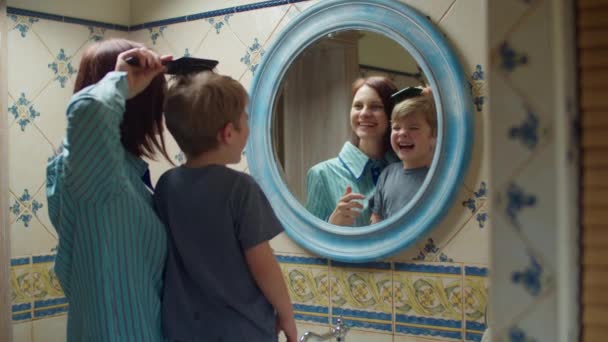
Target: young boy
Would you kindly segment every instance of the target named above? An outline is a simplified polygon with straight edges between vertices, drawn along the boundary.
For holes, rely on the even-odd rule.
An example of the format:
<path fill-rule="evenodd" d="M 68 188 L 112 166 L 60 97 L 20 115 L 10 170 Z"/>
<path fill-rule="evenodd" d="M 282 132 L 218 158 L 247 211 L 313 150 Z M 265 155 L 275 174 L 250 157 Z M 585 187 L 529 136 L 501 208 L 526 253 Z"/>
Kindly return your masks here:
<path fill-rule="evenodd" d="M 376 223 L 393 215 L 405 206 L 412 198 L 423 183 L 432 161 L 436 143 L 437 129 L 436 112 L 432 96 L 429 91 L 423 91 L 421 95 L 406 99 L 395 106 L 391 116 L 391 134 L 390 138 L 391 146 L 402 163 L 394 163 L 386 167 L 382 172 L 377 182 L 373 200 L 371 223 Z"/>
<path fill-rule="evenodd" d="M 175 77 L 167 92 L 165 105 L 166 125 L 187 158 L 186 163 L 163 174 L 158 182 L 154 198 L 156 210 L 168 229 L 169 249 L 164 279 L 163 302 L 163 329 L 166 337 L 174 341 L 277 341 L 277 333 L 282 330 L 290 342 L 296 342 L 297 335 L 292 306 L 281 272 L 268 241 L 281 232 L 282 228 L 267 199 L 255 181 L 247 174 L 230 169 L 225 165 L 239 162 L 249 131 L 246 110 L 247 94 L 241 84 L 229 77 L 209 72 Z"/>

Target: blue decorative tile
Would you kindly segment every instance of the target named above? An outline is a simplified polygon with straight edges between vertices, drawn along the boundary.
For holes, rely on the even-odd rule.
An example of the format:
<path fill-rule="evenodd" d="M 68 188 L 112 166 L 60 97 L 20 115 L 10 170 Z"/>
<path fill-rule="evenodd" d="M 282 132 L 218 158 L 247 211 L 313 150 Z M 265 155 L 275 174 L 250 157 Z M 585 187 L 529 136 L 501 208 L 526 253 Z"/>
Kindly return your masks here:
<path fill-rule="evenodd" d="M 39 209 L 40 209 L 44 206 L 37 201 L 32 199 L 27 189 L 25 189 L 23 193 L 19 198 L 9 209 L 14 215 L 18 217 L 17 220 L 23 222 L 24 226 L 28 227 L 33 217 L 32 214 L 35 215 Z"/>
<path fill-rule="evenodd" d="M 21 32 L 20 33 L 21 37 L 25 38 L 27 35 L 31 26 L 35 23 L 39 21 L 37 18 L 21 16 L 12 14 L 10 14 L 7 16 L 17 24 L 13 27 Z"/>
<path fill-rule="evenodd" d="M 536 339 L 527 336 L 525 332 L 519 328 L 517 327 L 512 327 L 509 331 L 509 341 L 512 342 L 536 342 Z"/>
<path fill-rule="evenodd" d="M 485 182 L 481 182 L 480 186 L 478 190 L 473 192 L 473 197 L 466 200 L 462 202 L 462 205 L 470 210 L 474 213 L 477 221 L 480 228 L 484 228 L 489 216 L 485 207 L 485 203 L 487 199 L 487 187 Z"/>
<path fill-rule="evenodd" d="M 90 32 L 89 39 L 95 41 L 99 41 L 103 40 L 106 30 L 105 28 L 100 27 L 88 26 L 88 28 Z"/>
<path fill-rule="evenodd" d="M 435 261 L 437 258 L 436 252 L 437 254 L 439 252 L 439 248 L 435 244 L 434 240 L 432 238 L 428 238 L 427 242 L 422 250 L 420 250 L 418 254 L 411 260 L 420 261 Z M 449 257 L 445 254 L 441 253 L 438 257 L 440 262 L 453 262 L 453 259 Z"/>
<path fill-rule="evenodd" d="M 253 74 L 258 66 L 259 59 L 265 54 L 265 52 L 258 40 L 258 38 L 254 38 L 252 45 L 248 47 L 245 55 L 239 60 L 243 63 L 248 66 L 248 68 Z M 259 57 L 256 60 L 255 57 Z"/>
<path fill-rule="evenodd" d="M 56 59 L 53 63 L 48 64 L 48 67 L 53 70 L 55 76 L 55 80 L 59 82 L 62 88 L 64 88 L 67 81 L 72 75 L 76 74 L 76 69 L 71 65 L 70 60 L 66 55 L 64 49 L 60 49 Z"/>
<path fill-rule="evenodd" d="M 475 70 L 472 75 L 472 80 L 471 88 L 472 92 L 473 102 L 477 111 L 479 112 L 483 110 L 483 106 L 485 101 L 485 74 L 483 70 L 481 65 L 477 65 Z"/>
<path fill-rule="evenodd" d="M 221 31 L 222 27 L 224 27 L 224 25 L 228 24 L 229 18 L 234 14 L 227 14 L 222 18 L 215 17 L 213 18 L 208 18 L 207 20 L 214 28 L 218 35 Z"/>
<path fill-rule="evenodd" d="M 508 201 L 506 209 L 506 213 L 507 217 L 511 220 L 512 224 L 518 228 L 520 227 L 518 219 L 518 215 L 520 211 L 527 207 L 533 207 L 536 205 L 537 199 L 535 195 L 525 193 L 522 188 L 512 182 L 509 186 L 507 191 Z"/>
<path fill-rule="evenodd" d="M 511 279 L 513 283 L 522 285 L 528 293 L 529 293 L 533 296 L 538 296 L 541 292 L 542 288 L 541 277 L 543 274 L 543 269 L 534 256 L 530 254 L 530 264 L 525 270 L 521 271 L 516 271 L 512 272 Z"/>
<path fill-rule="evenodd" d="M 167 27 L 168 26 L 162 26 L 158 27 L 148 28 L 149 34 L 150 32 L 150 38 L 152 41 L 153 45 L 155 45 L 157 40 L 163 33 Z"/>
<path fill-rule="evenodd" d="M 40 113 L 35 109 L 31 103 L 26 97 L 24 93 L 21 93 L 21 95 L 17 101 L 12 106 L 7 109 L 13 116 L 17 121 L 21 129 L 21 131 L 25 131 L 25 128 L 34 121 L 35 118 L 40 116 Z"/>
<path fill-rule="evenodd" d="M 522 144 L 528 148 L 529 150 L 533 150 L 537 145 L 539 140 L 539 136 L 538 132 L 539 128 L 539 120 L 537 115 L 531 111 L 527 109 L 527 115 L 525 121 L 521 125 L 510 128 L 509 133 L 509 137 L 514 140 L 520 140 Z"/>
<path fill-rule="evenodd" d="M 186 159 L 185 155 L 183 151 L 180 151 L 179 153 L 174 156 L 174 157 L 178 164 L 183 164 L 186 160 Z"/>
<path fill-rule="evenodd" d="M 501 68 L 509 72 L 513 71 L 518 67 L 527 64 L 528 60 L 527 55 L 516 52 L 509 44 L 508 42 L 503 42 L 500 47 L 499 51 L 501 60 Z"/>

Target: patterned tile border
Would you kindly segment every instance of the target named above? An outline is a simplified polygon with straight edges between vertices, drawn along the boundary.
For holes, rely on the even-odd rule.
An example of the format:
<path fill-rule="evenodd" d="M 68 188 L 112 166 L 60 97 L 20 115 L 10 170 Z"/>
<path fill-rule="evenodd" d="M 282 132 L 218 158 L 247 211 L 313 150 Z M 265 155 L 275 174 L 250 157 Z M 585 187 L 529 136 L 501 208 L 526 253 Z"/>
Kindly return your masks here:
<path fill-rule="evenodd" d="M 370 330 L 380 333 L 406 335 L 453 340 L 480 341 L 486 326 L 482 318 L 468 319 L 463 312 L 463 319 L 456 319 L 433 317 L 425 317 L 395 312 L 387 313 L 345 308 L 333 305 L 325 306 L 294 304 L 296 319 L 301 322 L 323 325 L 335 325 L 338 318 L 342 318 L 345 324 L 352 328 Z M 375 262 L 360 264 L 353 264 L 331 261 L 322 258 L 298 256 L 277 255 L 277 260 L 282 264 L 294 264 L 337 267 L 356 270 L 387 271 L 393 275 L 405 273 L 411 276 L 424 275 L 440 278 L 461 279 L 464 285 L 464 279 L 474 279 L 483 281 L 488 278 L 488 267 L 474 266 L 457 263 L 444 264 L 440 263 L 412 263 L 390 262 Z M 483 311 L 482 307 L 474 309 Z M 482 295 L 487 297 L 487 292 Z M 479 291 L 485 291 L 482 287 Z M 464 288 L 461 293 L 465 294 Z"/>
<path fill-rule="evenodd" d="M 13 300 L 17 300 L 12 304 L 12 322 L 21 322 L 42 319 L 49 317 L 63 315 L 67 313 L 68 309 L 68 300 L 58 288 L 54 288 L 59 284 L 52 283 L 56 280 L 50 264 L 54 263 L 56 256 L 53 254 L 49 255 L 38 255 L 30 257 L 11 258 L 11 281 L 13 288 Z M 46 274 L 47 270 L 51 274 Z"/>
<path fill-rule="evenodd" d="M 18 15 L 68 23 L 99 27 L 121 31 L 129 32 L 148 28 L 180 23 L 236 13 L 256 10 L 266 8 L 307 1 L 310 0 L 270 0 L 243 5 L 225 8 L 216 10 L 198 13 L 155 21 L 133 25 L 122 25 L 96 21 L 66 16 L 34 11 L 12 7 L 7 7 L 7 14 Z"/>

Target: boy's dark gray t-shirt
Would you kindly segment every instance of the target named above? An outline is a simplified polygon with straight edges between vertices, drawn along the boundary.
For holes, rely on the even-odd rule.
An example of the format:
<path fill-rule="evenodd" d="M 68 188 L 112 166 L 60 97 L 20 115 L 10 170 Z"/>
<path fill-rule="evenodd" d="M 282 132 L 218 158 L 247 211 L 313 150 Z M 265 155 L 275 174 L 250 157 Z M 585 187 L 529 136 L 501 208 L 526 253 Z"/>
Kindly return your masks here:
<path fill-rule="evenodd" d="M 373 198 L 372 212 L 381 216 L 383 220 L 393 215 L 407 205 L 421 187 L 425 179 L 429 169 L 428 167 L 424 167 L 412 169 L 404 169 L 402 163 L 393 163 L 386 167 L 382 172 L 377 182 L 375 192 Z"/>
<path fill-rule="evenodd" d="M 248 267 L 244 254 L 246 250 L 272 238 L 283 230 L 266 197 L 252 177 L 221 165 L 212 165 L 200 168 L 177 167 L 165 173 L 158 181 L 154 197 L 155 205 L 159 216 L 167 227 L 169 245 L 164 280 L 162 316 L 164 333 L 167 338 L 178 341 L 276 341 L 274 309 L 259 289 Z"/>

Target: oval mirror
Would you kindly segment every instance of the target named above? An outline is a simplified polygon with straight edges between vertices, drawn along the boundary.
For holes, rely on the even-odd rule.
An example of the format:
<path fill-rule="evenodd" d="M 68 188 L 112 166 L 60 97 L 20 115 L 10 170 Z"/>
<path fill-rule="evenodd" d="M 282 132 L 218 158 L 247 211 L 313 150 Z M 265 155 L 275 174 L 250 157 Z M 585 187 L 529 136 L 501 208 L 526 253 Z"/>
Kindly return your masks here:
<path fill-rule="evenodd" d="M 331 0 L 317 3 L 291 22 L 267 51 L 257 70 L 251 87 L 250 114 L 251 133 L 246 152 L 251 174 L 261 185 L 289 236 L 297 243 L 314 253 L 339 261 L 364 262 L 386 257 L 410 245 L 436 225 L 449 208 L 469 162 L 473 136 L 469 88 L 457 58 L 438 29 L 425 17 L 405 4 L 388 0 L 360 1 Z M 431 102 L 434 121 L 425 138 L 413 139 L 426 127 L 418 121 L 430 123 L 425 115 L 398 116 L 391 122 L 391 114 L 402 110 L 392 110 L 393 105 L 405 99 L 391 100 L 390 96 L 403 88 L 430 86 L 432 96 L 414 94 Z M 348 188 L 361 196 L 352 201 L 358 203 L 356 218 L 350 221 L 336 220 L 334 204 Z M 382 196 L 389 188 L 398 202 Z M 423 164 L 417 151 L 429 151 Z M 373 141 L 383 141 L 382 149 L 374 147 Z M 415 172 L 415 177 L 403 178 L 405 173 Z M 370 78 L 381 83 L 359 82 Z"/>

